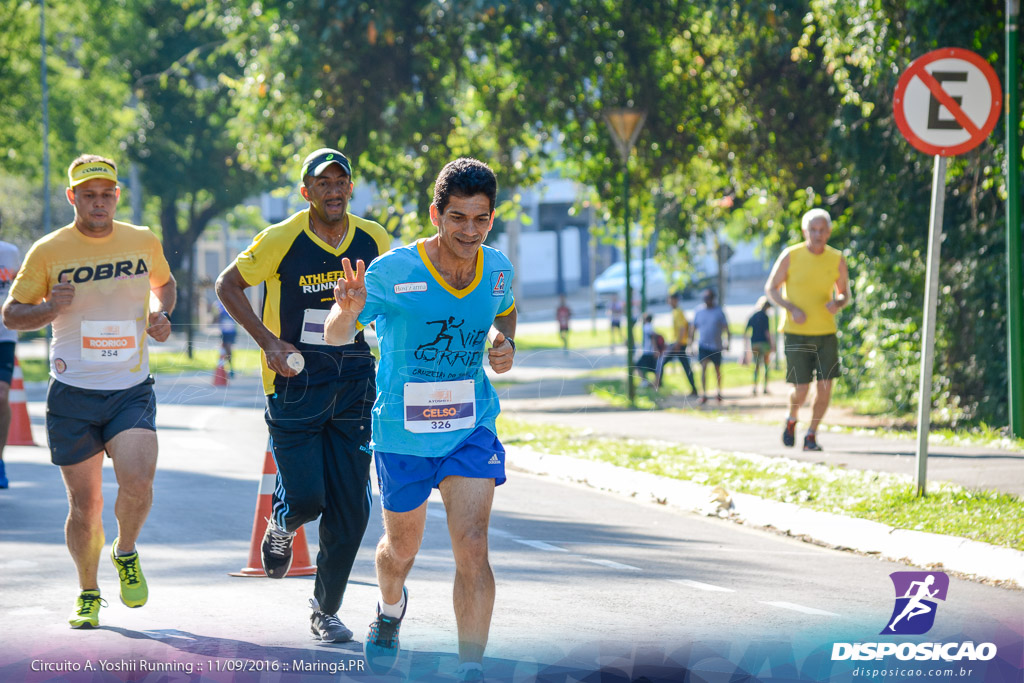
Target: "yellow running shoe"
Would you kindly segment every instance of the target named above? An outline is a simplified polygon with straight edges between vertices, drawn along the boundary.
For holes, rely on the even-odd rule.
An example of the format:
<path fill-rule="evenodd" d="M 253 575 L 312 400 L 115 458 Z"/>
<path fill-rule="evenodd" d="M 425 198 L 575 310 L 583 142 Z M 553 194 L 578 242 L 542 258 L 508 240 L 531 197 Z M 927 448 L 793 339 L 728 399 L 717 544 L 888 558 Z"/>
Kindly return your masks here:
<path fill-rule="evenodd" d="M 93 589 L 91 590 L 83 590 L 77 598 L 75 607 L 69 618 L 69 622 L 72 628 L 95 628 L 99 626 L 99 621 L 98 617 L 101 606 L 107 606 L 106 601 L 101 598 L 99 589 Z"/>
<path fill-rule="evenodd" d="M 137 550 L 128 555 L 122 556 L 117 555 L 118 539 L 114 539 L 111 551 L 112 561 L 119 574 L 120 584 L 120 599 L 127 606 L 133 608 L 142 606 L 148 601 L 148 587 L 142 572 Z"/>

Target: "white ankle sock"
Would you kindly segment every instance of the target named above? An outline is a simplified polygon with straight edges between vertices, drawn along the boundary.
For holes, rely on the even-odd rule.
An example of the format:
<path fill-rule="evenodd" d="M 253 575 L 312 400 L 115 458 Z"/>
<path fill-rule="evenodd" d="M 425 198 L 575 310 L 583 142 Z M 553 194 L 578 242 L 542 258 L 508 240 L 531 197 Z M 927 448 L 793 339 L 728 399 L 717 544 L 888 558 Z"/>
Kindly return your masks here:
<path fill-rule="evenodd" d="M 382 595 L 380 601 L 380 607 L 382 615 L 394 618 L 401 618 L 405 607 L 405 595 L 403 591 L 402 597 L 398 603 L 394 604 L 389 604 L 385 602 Z"/>

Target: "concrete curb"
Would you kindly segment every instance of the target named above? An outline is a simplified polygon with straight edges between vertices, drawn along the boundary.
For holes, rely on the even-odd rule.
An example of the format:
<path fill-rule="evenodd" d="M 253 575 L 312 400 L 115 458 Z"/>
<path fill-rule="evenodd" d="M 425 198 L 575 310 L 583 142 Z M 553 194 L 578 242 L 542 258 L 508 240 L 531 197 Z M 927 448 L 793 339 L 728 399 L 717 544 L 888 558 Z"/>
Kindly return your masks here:
<path fill-rule="evenodd" d="M 731 506 L 720 490 L 687 481 L 671 479 L 595 461 L 542 453 L 527 447 L 507 447 L 508 466 L 536 474 L 586 484 L 594 488 L 712 516 L 719 516 L 743 523 L 774 528 L 795 536 L 806 537 L 830 546 L 878 555 L 889 560 L 927 568 L 940 568 L 973 576 L 979 579 L 1014 582 L 1018 587 L 1024 587 L 1024 552 L 951 536 L 895 528 L 876 522 L 808 509 L 792 504 L 768 500 L 748 494 L 731 493 Z"/>

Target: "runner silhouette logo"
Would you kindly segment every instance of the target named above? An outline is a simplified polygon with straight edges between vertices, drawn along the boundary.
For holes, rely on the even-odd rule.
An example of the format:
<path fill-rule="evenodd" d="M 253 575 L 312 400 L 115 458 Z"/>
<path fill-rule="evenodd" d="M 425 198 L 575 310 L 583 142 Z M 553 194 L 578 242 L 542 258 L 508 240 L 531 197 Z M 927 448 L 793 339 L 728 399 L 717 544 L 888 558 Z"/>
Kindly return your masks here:
<path fill-rule="evenodd" d="M 949 578 L 944 572 L 895 572 L 890 575 L 895 591 L 895 604 L 891 617 L 881 634 L 918 635 L 928 632 L 934 624 L 937 607 L 937 600 L 945 601 L 949 586 Z"/>

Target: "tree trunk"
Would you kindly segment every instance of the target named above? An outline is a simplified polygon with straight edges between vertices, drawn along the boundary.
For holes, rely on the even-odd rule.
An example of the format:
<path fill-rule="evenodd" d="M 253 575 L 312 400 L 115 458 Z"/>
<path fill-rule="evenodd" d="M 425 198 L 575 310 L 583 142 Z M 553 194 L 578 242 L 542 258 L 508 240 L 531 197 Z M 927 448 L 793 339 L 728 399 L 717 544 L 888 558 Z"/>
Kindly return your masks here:
<path fill-rule="evenodd" d="M 161 197 L 160 218 L 162 233 L 162 240 L 165 256 L 178 284 L 179 300 L 174 317 L 175 325 L 184 325 L 187 343 L 186 350 L 189 358 L 193 358 L 193 347 L 197 307 L 196 302 L 194 245 L 211 221 L 218 215 L 229 207 L 212 202 L 197 210 L 194 197 L 189 198 L 188 215 L 188 223 L 184 231 L 179 229 L 179 206 L 177 195 Z"/>

